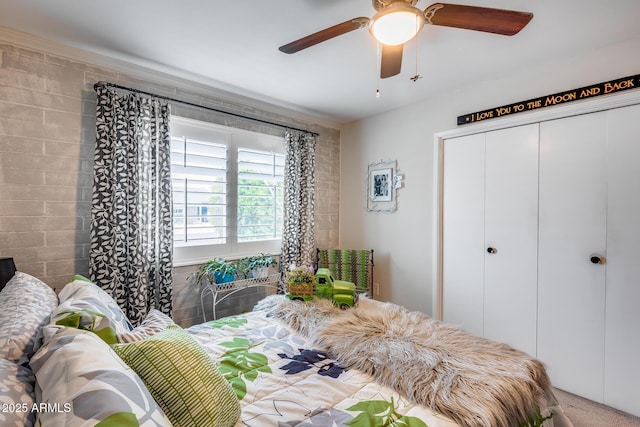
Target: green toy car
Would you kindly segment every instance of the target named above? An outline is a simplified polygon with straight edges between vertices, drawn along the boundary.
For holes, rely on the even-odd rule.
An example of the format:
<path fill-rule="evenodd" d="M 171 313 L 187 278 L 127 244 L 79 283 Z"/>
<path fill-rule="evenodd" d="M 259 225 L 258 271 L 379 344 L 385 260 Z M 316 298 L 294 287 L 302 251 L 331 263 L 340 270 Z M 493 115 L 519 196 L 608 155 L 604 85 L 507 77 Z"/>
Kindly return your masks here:
<path fill-rule="evenodd" d="M 332 276 L 330 270 L 326 268 L 319 268 L 315 275 L 315 285 L 312 293 L 304 291 L 300 288 L 289 286 L 289 290 L 288 297 L 293 300 L 302 300 L 307 301 L 317 297 L 328 299 L 333 301 L 335 305 L 341 308 L 346 308 L 353 307 L 357 299 L 357 295 L 355 291 L 355 284 L 351 282 L 339 280 L 335 280 Z"/>

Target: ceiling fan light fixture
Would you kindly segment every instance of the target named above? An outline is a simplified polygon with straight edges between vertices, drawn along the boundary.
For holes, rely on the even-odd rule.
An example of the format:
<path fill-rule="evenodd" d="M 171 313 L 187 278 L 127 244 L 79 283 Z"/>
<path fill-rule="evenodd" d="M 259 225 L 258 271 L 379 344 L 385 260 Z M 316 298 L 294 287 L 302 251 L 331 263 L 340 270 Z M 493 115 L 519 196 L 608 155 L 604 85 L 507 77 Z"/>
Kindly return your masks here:
<path fill-rule="evenodd" d="M 400 1 L 392 4 L 379 12 L 372 18 L 370 26 L 370 32 L 380 43 L 393 46 L 402 44 L 410 40 L 421 30 L 425 23 L 424 13 L 419 9 L 409 4 Z"/>

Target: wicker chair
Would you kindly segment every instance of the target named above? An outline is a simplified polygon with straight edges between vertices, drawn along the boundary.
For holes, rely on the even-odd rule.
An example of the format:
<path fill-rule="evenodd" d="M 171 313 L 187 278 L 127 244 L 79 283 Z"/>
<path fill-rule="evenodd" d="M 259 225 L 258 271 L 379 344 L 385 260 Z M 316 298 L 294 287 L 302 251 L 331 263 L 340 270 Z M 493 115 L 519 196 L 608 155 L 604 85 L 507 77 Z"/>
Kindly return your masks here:
<path fill-rule="evenodd" d="M 356 292 L 372 295 L 373 281 L 373 249 L 365 250 L 337 249 L 318 249 L 316 251 L 316 268 L 327 268 L 331 271 L 334 278 L 340 280 L 344 280 L 352 282 L 356 285 Z"/>

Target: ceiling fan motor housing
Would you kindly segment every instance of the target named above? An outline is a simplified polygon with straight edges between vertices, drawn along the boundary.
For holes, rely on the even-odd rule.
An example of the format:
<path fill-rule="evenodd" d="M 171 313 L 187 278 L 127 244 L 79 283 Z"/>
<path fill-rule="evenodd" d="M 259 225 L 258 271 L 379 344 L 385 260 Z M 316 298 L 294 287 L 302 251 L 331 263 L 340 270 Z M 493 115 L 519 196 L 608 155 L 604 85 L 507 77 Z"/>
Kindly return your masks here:
<path fill-rule="evenodd" d="M 373 37 L 383 44 L 393 46 L 401 45 L 414 37 L 421 30 L 425 23 L 424 12 L 413 5 L 411 1 L 396 0 L 391 2 L 381 10 L 378 11 L 370 21 L 369 30 Z M 385 1 L 383 0 L 374 0 L 374 8 L 377 1 Z"/>

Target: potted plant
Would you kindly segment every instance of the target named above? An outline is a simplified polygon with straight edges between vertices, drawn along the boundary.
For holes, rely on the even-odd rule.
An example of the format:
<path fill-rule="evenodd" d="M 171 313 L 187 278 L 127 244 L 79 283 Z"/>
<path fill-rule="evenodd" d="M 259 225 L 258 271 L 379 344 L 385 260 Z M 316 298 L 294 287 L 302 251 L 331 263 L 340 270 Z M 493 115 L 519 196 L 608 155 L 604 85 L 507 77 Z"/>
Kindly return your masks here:
<path fill-rule="evenodd" d="M 200 282 L 204 276 L 211 282 L 217 284 L 230 282 L 234 280 L 236 271 L 238 268 L 238 263 L 235 261 L 230 261 L 220 258 L 214 258 L 199 266 L 198 271 L 195 273 L 197 281 Z"/>
<path fill-rule="evenodd" d="M 286 274 L 287 290 L 291 299 L 302 299 L 306 300 L 314 298 L 316 280 L 312 267 L 302 266 L 301 267 L 291 266 L 289 271 Z"/>
<path fill-rule="evenodd" d="M 277 261 L 275 257 L 271 255 L 262 253 L 262 254 L 246 257 L 241 261 L 242 268 L 244 273 L 245 273 L 245 277 L 258 278 L 262 278 L 267 277 L 269 267 L 277 264 Z"/>

